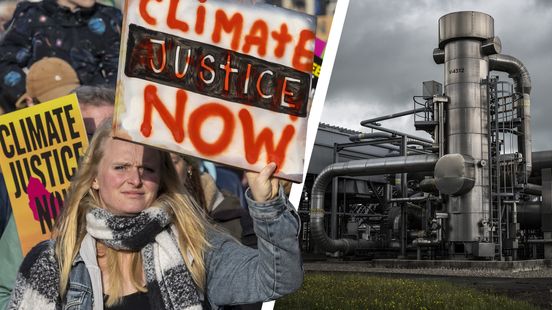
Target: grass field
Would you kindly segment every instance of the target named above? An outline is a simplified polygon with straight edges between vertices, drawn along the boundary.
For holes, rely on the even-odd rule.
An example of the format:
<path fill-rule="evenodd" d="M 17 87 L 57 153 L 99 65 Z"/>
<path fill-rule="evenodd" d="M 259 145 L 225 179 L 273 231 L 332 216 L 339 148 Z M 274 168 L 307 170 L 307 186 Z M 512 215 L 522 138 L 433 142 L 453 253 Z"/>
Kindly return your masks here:
<path fill-rule="evenodd" d="M 496 309 L 510 309 L 521 310 L 538 308 L 528 303 L 513 300 L 506 297 L 476 291 L 472 289 L 440 281 L 427 280 L 422 281 L 387 278 L 355 274 L 307 273 L 302 288 L 297 292 L 278 300 L 274 309 L 286 310 L 297 309 L 440 309 L 479 309 L 483 310 Z"/>

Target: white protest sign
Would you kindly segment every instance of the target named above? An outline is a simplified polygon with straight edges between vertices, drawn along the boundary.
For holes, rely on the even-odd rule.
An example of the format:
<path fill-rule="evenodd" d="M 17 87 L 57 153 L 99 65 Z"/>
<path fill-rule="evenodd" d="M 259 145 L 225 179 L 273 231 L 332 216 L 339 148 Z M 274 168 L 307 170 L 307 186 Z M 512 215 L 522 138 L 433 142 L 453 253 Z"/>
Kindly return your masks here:
<path fill-rule="evenodd" d="M 279 164 L 276 176 L 298 182 L 302 179 L 315 31 L 315 19 L 311 16 L 271 5 L 209 0 L 205 1 L 187 0 L 127 0 L 125 4 L 115 117 L 114 122 L 117 137 L 246 169 L 260 171 L 270 160 Z"/>

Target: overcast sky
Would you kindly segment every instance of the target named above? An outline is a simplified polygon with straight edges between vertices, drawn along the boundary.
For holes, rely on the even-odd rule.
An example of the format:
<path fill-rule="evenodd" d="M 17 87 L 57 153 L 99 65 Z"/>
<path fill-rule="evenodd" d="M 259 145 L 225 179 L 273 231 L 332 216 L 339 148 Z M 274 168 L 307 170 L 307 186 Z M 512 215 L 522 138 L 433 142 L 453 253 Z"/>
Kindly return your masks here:
<path fill-rule="evenodd" d="M 406 110 L 413 108 L 412 96 L 422 94 L 422 81 L 433 80 L 443 83 L 444 66 L 434 64 L 431 51 L 438 46 L 438 19 L 449 12 L 469 10 L 480 11 L 491 15 L 495 22 L 495 34 L 502 40 L 502 54 L 512 55 L 522 61 L 529 71 L 532 82 L 531 104 L 533 139 L 533 151 L 552 149 L 552 1 L 540 0 L 451 1 L 437 0 L 411 1 L 395 0 L 351 0 L 339 46 L 321 121 L 330 124 L 367 132 L 370 130 L 359 125 L 360 121 L 373 117 Z M 412 117 L 404 117 L 398 120 L 383 122 L 384 126 L 415 133 Z M 416 132 L 420 136 L 427 136 L 422 132 Z"/>

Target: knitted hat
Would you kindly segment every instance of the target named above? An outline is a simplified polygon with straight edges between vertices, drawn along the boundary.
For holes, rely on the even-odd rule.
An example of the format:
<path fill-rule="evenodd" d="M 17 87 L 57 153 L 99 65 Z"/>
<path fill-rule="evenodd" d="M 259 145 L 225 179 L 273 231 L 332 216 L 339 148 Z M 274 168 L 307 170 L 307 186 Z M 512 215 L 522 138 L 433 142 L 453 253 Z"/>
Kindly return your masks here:
<path fill-rule="evenodd" d="M 16 106 L 20 106 L 25 97 L 30 97 L 41 102 L 52 100 L 69 94 L 76 88 L 81 85 L 76 72 L 69 63 L 59 58 L 53 57 L 45 57 L 34 63 L 29 69 L 26 79 L 26 84 L 27 92 L 17 101 Z"/>

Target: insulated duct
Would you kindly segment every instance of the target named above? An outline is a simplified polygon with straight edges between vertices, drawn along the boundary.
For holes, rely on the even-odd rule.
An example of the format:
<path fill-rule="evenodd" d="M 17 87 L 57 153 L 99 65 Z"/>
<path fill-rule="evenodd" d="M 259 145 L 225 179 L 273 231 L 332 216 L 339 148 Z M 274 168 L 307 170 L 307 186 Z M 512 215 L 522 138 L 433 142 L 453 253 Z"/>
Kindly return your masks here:
<path fill-rule="evenodd" d="M 335 176 L 365 176 L 387 174 L 406 172 L 406 173 L 415 172 L 432 171 L 438 159 L 437 155 L 432 154 L 430 155 L 417 155 L 352 161 L 339 163 L 335 163 L 327 167 L 319 174 L 314 183 L 311 193 L 310 223 L 312 237 L 315 243 L 325 250 L 331 252 L 341 251 L 345 253 L 352 253 L 356 248 L 363 247 L 372 247 L 374 243 L 364 240 L 340 239 L 333 239 L 329 238 L 324 229 L 324 200 L 326 188 Z"/>
<path fill-rule="evenodd" d="M 546 168 L 552 168 L 552 151 L 539 151 L 537 152 L 533 152 L 532 154 L 534 174 L 540 176 L 540 170 Z"/>
<path fill-rule="evenodd" d="M 521 124 L 519 127 L 519 131 L 524 134 L 518 136 L 518 150 L 523 156 L 525 165 L 526 175 L 528 178 L 531 174 L 532 168 L 532 149 L 531 126 L 530 103 L 531 82 L 529 73 L 528 71 L 521 61 L 511 56 L 500 54 L 488 56 L 489 62 L 489 69 L 508 73 L 510 77 L 514 80 L 514 88 L 516 92 L 522 94 L 521 102 L 518 107 L 521 120 Z"/>
<path fill-rule="evenodd" d="M 349 136 L 349 140 L 352 142 L 359 142 L 363 140 L 381 138 L 389 138 L 393 137 L 393 135 L 389 133 L 381 132 L 376 132 L 374 133 L 361 133 Z"/>

